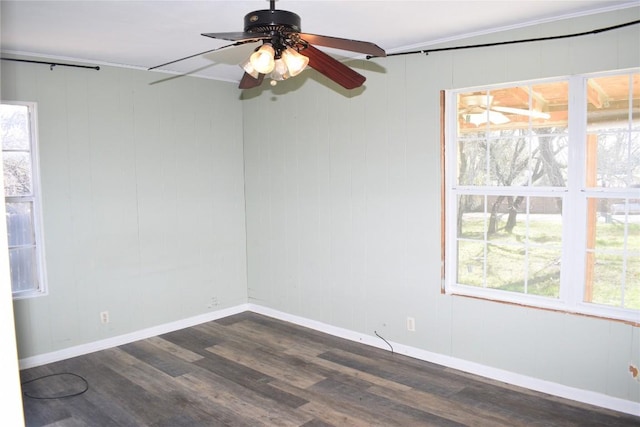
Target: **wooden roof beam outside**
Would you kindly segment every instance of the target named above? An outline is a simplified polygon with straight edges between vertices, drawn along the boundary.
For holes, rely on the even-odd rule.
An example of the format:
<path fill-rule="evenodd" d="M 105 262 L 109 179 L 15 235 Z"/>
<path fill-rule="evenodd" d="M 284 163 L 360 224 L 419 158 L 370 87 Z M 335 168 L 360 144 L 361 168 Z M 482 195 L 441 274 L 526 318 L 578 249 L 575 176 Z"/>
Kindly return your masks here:
<path fill-rule="evenodd" d="M 592 79 L 588 79 L 587 90 L 587 101 L 600 110 L 602 108 L 609 102 L 609 98 L 603 88 Z"/>
<path fill-rule="evenodd" d="M 529 86 L 521 86 L 513 88 L 513 96 L 520 100 L 525 105 L 529 106 L 529 98 L 532 98 L 532 109 L 538 111 L 545 111 L 548 107 L 548 101 L 540 94 L 535 91 Z"/>

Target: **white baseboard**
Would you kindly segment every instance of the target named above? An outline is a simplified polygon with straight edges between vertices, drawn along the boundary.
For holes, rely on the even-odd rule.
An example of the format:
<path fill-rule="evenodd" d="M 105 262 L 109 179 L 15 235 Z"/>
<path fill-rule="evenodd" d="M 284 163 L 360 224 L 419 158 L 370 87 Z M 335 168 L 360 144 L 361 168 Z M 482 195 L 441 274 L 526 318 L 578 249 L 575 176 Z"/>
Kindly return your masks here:
<path fill-rule="evenodd" d="M 25 358 L 19 360 L 19 366 L 21 370 L 59 361 L 105 349 L 116 347 L 125 344 L 171 332 L 237 314 L 249 310 L 249 304 L 243 304 L 236 306 L 168 323 L 105 339 L 75 346 L 43 354 Z"/>
<path fill-rule="evenodd" d="M 249 303 L 145 329 L 131 333 L 105 339 L 19 360 L 20 369 L 30 368 L 110 348 L 207 322 L 219 319 L 246 311 L 251 311 L 356 342 L 383 349 L 389 349 L 388 345 L 378 337 L 364 334 L 254 304 Z M 597 406 L 633 415 L 640 415 L 640 402 L 634 402 L 590 391 L 567 386 L 483 365 L 457 358 L 391 342 L 394 352 L 425 361 L 437 364 L 498 381 L 563 398 Z"/>
<path fill-rule="evenodd" d="M 448 367 L 494 380 L 555 396 L 579 402 L 597 406 L 637 416 L 640 414 L 640 402 L 631 401 L 591 391 L 576 388 L 487 366 L 461 359 L 416 348 L 393 342 L 390 342 L 395 352 L 417 359 Z M 389 350 L 389 346 L 380 338 L 337 327 L 254 304 L 249 304 L 250 311 L 292 323 L 342 338 L 379 348 Z"/>

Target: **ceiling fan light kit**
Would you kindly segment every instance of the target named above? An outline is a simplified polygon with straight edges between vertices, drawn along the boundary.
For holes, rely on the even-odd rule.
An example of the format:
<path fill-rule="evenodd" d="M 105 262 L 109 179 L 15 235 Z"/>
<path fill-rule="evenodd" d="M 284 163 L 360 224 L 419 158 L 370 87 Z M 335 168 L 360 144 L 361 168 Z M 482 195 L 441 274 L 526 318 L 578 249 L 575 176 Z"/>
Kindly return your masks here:
<path fill-rule="evenodd" d="M 253 66 L 251 62 L 250 57 L 240 64 L 240 68 L 244 69 L 246 75 L 248 75 L 257 80 L 260 74 Z"/>
<path fill-rule="evenodd" d="M 275 82 L 284 80 L 290 77 L 289 71 L 284 61 L 280 58 L 275 61 L 274 70 L 271 72 L 270 77 L 272 81 L 272 85 L 275 85 L 274 81 Z"/>
<path fill-rule="evenodd" d="M 309 58 L 301 54 L 295 50 L 289 47 L 287 47 L 282 53 L 282 58 L 286 64 L 289 71 L 290 76 L 293 77 L 301 73 L 305 69 L 309 62 Z"/>
<path fill-rule="evenodd" d="M 267 74 L 271 73 L 274 69 L 275 65 L 275 51 L 270 43 L 264 43 L 260 48 L 250 55 L 249 61 L 254 70 L 262 74 Z"/>

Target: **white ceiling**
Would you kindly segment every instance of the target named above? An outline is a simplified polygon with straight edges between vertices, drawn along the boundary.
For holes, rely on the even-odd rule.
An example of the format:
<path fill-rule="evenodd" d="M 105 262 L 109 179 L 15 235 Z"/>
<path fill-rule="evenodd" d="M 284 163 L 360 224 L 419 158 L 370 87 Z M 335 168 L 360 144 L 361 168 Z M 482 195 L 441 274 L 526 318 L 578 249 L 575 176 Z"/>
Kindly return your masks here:
<path fill-rule="evenodd" d="M 113 0 L 87 1 L 2 1 L 0 5 L 1 23 L 1 48 L 3 56 L 22 55 L 38 56 L 60 61 L 70 61 L 101 65 L 116 65 L 144 69 L 176 59 L 223 46 L 230 42 L 203 37 L 200 33 L 242 31 L 244 15 L 254 10 L 269 9 L 269 2 L 265 0 L 245 1 L 117 1 Z M 302 32 L 374 42 L 389 53 L 418 49 L 475 34 L 480 34 L 572 16 L 640 5 L 639 0 L 616 1 L 612 0 L 588 1 L 571 0 L 445 1 L 296 1 L 278 0 L 275 8 L 294 12 L 301 16 Z M 243 74 L 238 65 L 256 45 L 249 44 L 195 57 L 153 72 L 187 73 L 201 77 L 238 82 Z M 323 49 L 336 57 L 363 57 L 355 53 Z"/>

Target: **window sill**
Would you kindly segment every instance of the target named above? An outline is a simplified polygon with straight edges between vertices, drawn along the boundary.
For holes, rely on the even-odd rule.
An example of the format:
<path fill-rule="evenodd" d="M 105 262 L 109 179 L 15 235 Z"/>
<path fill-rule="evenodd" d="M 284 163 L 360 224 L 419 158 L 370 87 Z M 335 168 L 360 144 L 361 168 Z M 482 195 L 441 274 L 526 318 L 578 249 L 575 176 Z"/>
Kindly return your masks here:
<path fill-rule="evenodd" d="M 39 297 L 46 296 L 48 295 L 48 291 L 29 291 L 27 292 L 13 293 L 12 295 L 12 299 L 15 300 L 19 300 L 30 299 Z"/>
<path fill-rule="evenodd" d="M 578 316 L 597 319 L 617 322 L 626 324 L 635 327 L 640 327 L 640 314 L 636 314 L 637 320 L 621 316 L 617 317 L 614 315 L 584 311 L 578 309 L 574 310 L 563 307 L 555 307 L 550 304 L 546 306 L 520 301 L 512 301 L 504 299 L 499 299 L 481 295 L 475 295 L 468 293 L 456 291 L 449 291 L 445 293 L 454 297 L 459 297 L 487 301 L 514 306 L 518 306 L 523 308 L 539 310 Z"/>

